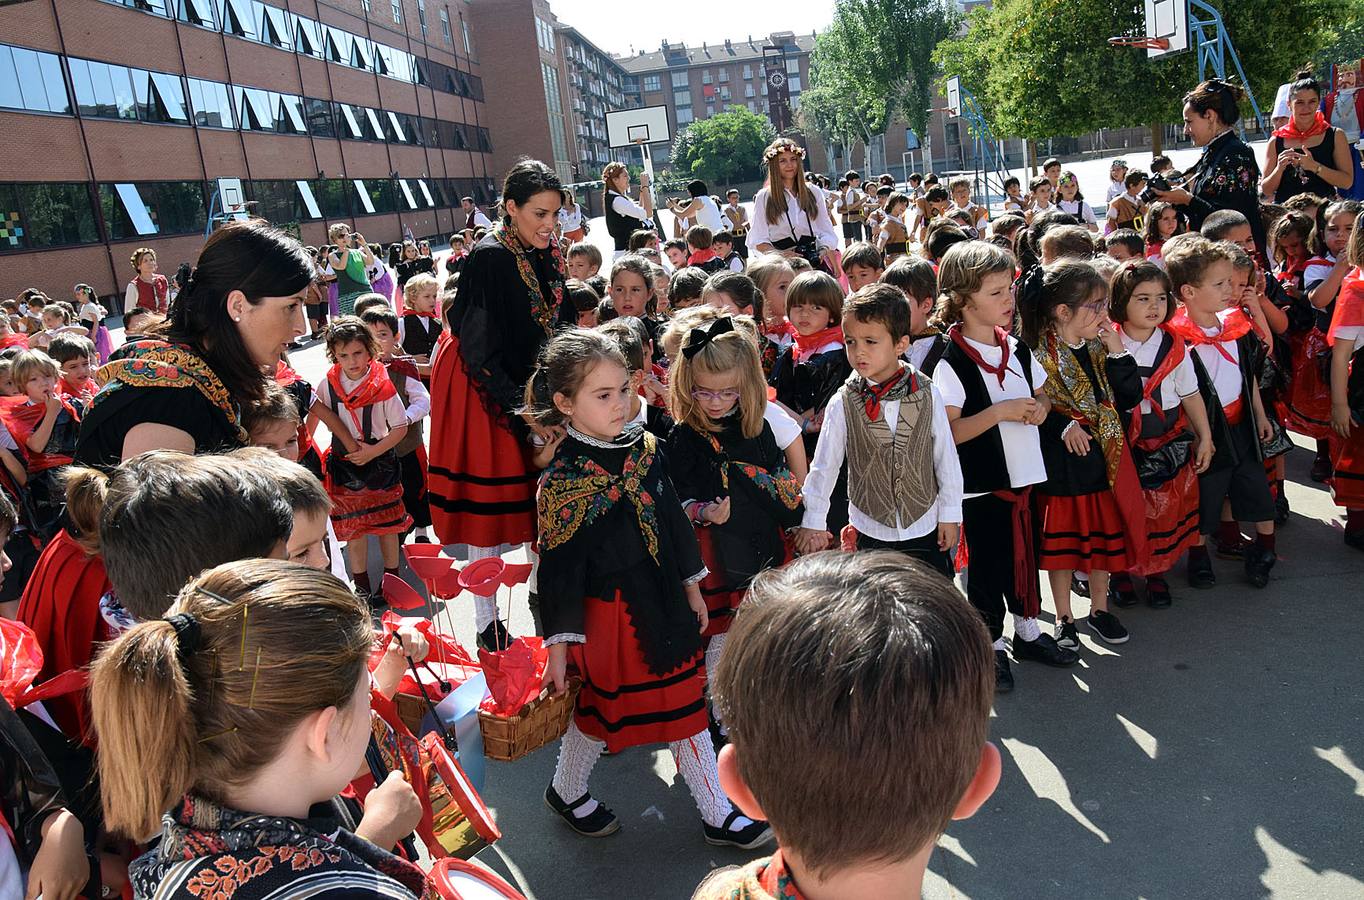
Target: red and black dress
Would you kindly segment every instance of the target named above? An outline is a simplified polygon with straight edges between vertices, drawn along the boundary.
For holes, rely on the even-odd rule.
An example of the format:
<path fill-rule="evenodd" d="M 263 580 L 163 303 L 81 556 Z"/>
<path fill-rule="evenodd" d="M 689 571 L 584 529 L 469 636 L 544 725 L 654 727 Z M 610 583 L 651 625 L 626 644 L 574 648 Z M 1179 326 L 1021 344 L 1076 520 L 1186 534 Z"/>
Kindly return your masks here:
<path fill-rule="evenodd" d="M 1321 279 L 1307 280 L 1309 271 L 1329 270 L 1335 259 L 1312 258 L 1290 268 L 1288 274 L 1298 288 L 1302 298 L 1295 302 L 1301 307 L 1301 322 L 1297 328 L 1291 327 L 1287 337 L 1291 362 L 1291 377 L 1283 397 L 1286 426 L 1290 430 L 1316 440 L 1325 441 L 1331 435 L 1330 420 L 1331 409 L 1330 390 L 1325 376 L 1331 354 L 1325 333 L 1330 326 L 1330 310 L 1318 310 L 1305 299 L 1307 294 Z"/>
<path fill-rule="evenodd" d="M 1045 388 L 1053 407 L 1041 429 L 1041 444 L 1048 477 L 1040 492 L 1041 532 L 1039 563 L 1041 570 L 1058 570 L 1124 572 L 1146 565 L 1148 551 L 1142 490 L 1125 438 L 1120 412 L 1135 408 L 1142 398 L 1141 381 L 1136 362 L 1129 353 L 1112 358 L 1098 339 L 1074 349 L 1061 341 L 1053 330 L 1043 335 L 1038 357 L 1048 375 Z M 1092 439 L 1084 456 L 1073 453 L 1063 444 L 1063 434 L 1072 424 L 1085 429 Z"/>
<path fill-rule="evenodd" d="M 529 542 L 535 535 L 535 472 L 531 464 L 525 426 L 515 412 L 523 403 L 523 390 L 542 347 L 553 332 L 554 314 L 562 302 L 564 280 L 562 259 L 556 243 L 544 250 L 524 248 L 515 235 L 500 223 L 478 243 L 466 261 L 448 318 L 449 328 L 436 350 L 431 373 L 432 413 L 428 490 L 434 528 L 441 542 L 486 547 Z"/>
<path fill-rule="evenodd" d="M 540 560 L 538 578 L 543 633 L 549 642 L 571 641 L 569 661 L 584 681 L 576 700 L 575 723 L 585 735 L 603 741 L 612 752 L 634 745 L 684 740 L 706 730 L 708 720 L 703 697 L 704 676 L 698 620 L 686 600 L 684 585 L 699 581 L 706 574 L 692 530 L 669 477 L 666 459 L 654 437 L 633 424 L 615 442 L 601 442 L 571 429 L 541 478 L 537 496 Z"/>
<path fill-rule="evenodd" d="M 0 406 L 0 414 L 23 455 L 28 473 L 24 496 L 25 511 L 34 532 L 44 544 L 60 530 L 65 506 L 65 491 L 62 470 L 73 461 L 84 408 L 80 401 L 65 395 L 57 394 L 59 405 L 48 440 L 41 451 L 33 451 L 27 443 L 47 415 L 47 404 L 30 402 Z"/>
<path fill-rule="evenodd" d="M 725 634 L 753 578 L 763 570 L 784 565 L 791 557 L 785 531 L 800 524 L 804 513 L 799 482 L 786 466 L 785 458 L 765 420 L 758 435 L 746 438 L 741 427 L 742 417 L 735 413 L 716 423 L 719 431 L 702 433 L 685 423 L 675 425 L 668 443 L 674 484 L 686 510 L 694 503 L 707 503 L 727 496 L 730 500 L 729 520 L 720 524 L 699 524 L 696 530 L 703 561 L 709 573 L 699 584 L 710 614 L 706 636 Z"/>
<path fill-rule="evenodd" d="M 776 399 L 799 418 L 812 419 L 823 412 L 835 392 L 842 386 L 852 371 L 842 341 L 842 328 L 835 325 L 806 337 L 795 333 L 792 342 L 778 356 L 770 380 L 776 392 Z M 846 464 L 834 485 L 826 527 L 837 536 L 849 522 Z M 820 432 L 803 426 L 802 433 L 807 458 L 813 460 Z"/>
<path fill-rule="evenodd" d="M 1330 449 L 1335 471 L 1330 483 L 1335 504 L 1350 511 L 1347 532 L 1364 531 L 1364 273 L 1356 266 L 1346 276 L 1337 299 L 1327 338 L 1333 347 L 1338 340 L 1352 340 L 1354 345 L 1351 355 L 1347 396 L 1351 404 L 1352 425 L 1347 439 L 1332 432 Z"/>

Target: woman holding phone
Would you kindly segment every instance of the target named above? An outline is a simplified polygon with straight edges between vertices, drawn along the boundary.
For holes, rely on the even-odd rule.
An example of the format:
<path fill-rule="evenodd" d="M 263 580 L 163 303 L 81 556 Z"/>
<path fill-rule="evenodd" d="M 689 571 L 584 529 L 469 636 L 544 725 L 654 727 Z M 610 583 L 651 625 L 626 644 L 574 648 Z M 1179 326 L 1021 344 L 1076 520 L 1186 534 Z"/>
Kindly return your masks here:
<path fill-rule="evenodd" d="M 1320 85 L 1309 69 L 1298 73 L 1289 90 L 1290 120 L 1275 131 L 1267 144 L 1261 188 L 1264 194 L 1280 204 L 1291 197 L 1305 192 L 1333 200 L 1338 190 L 1351 188 L 1354 178 L 1353 160 L 1345 133 L 1339 128 L 1332 126 L 1320 110 L 1322 93 Z"/>
<path fill-rule="evenodd" d="M 339 315 L 353 315 L 355 302 L 360 296 L 371 291 L 372 287 L 367 272 L 374 266 L 376 259 L 362 235 L 352 231 L 345 223 L 337 223 L 328 228 L 328 237 L 336 246 L 336 250 L 328 255 L 328 261 L 336 277 L 338 294 L 337 303 Z"/>

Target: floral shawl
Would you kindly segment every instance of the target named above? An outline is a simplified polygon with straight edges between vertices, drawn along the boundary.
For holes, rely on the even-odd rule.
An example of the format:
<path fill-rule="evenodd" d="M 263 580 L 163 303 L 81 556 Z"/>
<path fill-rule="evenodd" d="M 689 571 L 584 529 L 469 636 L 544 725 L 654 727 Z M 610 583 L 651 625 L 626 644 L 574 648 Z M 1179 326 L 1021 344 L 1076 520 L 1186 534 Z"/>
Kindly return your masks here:
<path fill-rule="evenodd" d="M 1098 382 L 1093 385 L 1073 353 L 1062 346 L 1054 330 L 1048 330 L 1043 339 L 1043 352 L 1038 356 L 1048 376 L 1044 389 L 1055 411 L 1064 414 L 1088 429 L 1099 442 L 1104 455 L 1110 487 L 1115 483 L 1124 450 L 1124 431 L 1120 416 L 1112 400 L 1112 391 L 1106 375 L 1106 350 L 1100 340 L 1090 340 L 1080 352 L 1088 353 Z M 1100 393 L 1104 399 L 1098 400 Z"/>

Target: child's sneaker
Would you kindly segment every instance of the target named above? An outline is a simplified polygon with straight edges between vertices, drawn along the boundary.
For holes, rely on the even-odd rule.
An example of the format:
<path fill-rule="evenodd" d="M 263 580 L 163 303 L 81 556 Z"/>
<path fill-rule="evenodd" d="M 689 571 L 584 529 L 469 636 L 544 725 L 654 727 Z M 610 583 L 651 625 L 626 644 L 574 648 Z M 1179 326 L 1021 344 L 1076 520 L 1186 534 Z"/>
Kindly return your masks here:
<path fill-rule="evenodd" d="M 1120 644 L 1129 641 L 1129 633 L 1115 615 L 1105 610 L 1094 609 L 1088 618 L 1089 629 L 1099 638 L 1109 644 Z"/>
<path fill-rule="evenodd" d="M 578 834 L 589 837 L 603 837 L 616 832 L 620 827 L 619 820 L 609 808 L 598 802 L 596 808 L 590 813 L 581 817 L 575 816 L 573 811 L 594 800 L 589 793 L 585 793 L 573 803 L 567 803 L 557 794 L 552 785 L 547 788 L 544 798 L 546 805 L 559 816 Z"/>
<path fill-rule="evenodd" d="M 1276 552 L 1255 544 L 1247 553 L 1245 561 L 1245 571 L 1248 579 L 1252 585 L 1258 588 L 1263 588 L 1268 585 L 1270 571 L 1276 562 Z"/>
<path fill-rule="evenodd" d="M 1070 617 L 1062 617 L 1056 623 L 1054 635 L 1056 645 L 1066 650 L 1078 651 L 1080 647 L 1076 625 Z"/>
<path fill-rule="evenodd" d="M 719 846 L 730 846 L 750 851 L 769 842 L 774 838 L 771 829 L 767 822 L 751 819 L 748 824 L 741 827 L 737 826 L 736 820 L 743 817 L 739 811 L 733 810 L 720 828 L 702 823 L 707 844 Z"/>

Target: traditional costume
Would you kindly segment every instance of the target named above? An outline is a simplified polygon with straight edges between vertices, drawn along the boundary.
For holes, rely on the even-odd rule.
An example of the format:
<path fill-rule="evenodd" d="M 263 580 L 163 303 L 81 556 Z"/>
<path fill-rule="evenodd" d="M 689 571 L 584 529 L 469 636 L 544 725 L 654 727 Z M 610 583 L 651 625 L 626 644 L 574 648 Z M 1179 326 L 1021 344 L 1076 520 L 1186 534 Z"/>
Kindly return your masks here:
<path fill-rule="evenodd" d="M 836 323 L 822 330 L 805 336 L 794 333 L 791 344 L 779 354 L 769 382 L 776 389 L 775 399 L 796 415 L 812 419 L 824 410 L 832 397 L 852 371 L 844 348 L 842 327 Z M 840 475 L 830 499 L 828 528 L 837 535 L 848 523 L 847 502 L 847 477 L 845 472 Z M 802 433 L 807 459 L 813 459 L 820 433 L 803 422 Z"/>
<path fill-rule="evenodd" d="M 423 420 L 428 416 L 431 406 L 430 395 L 422 383 L 416 366 L 408 359 L 388 359 L 383 362 L 389 377 L 406 411 L 407 433 L 394 449 L 398 456 L 401 474 L 403 505 L 416 528 L 427 528 L 432 522 L 427 493 L 427 478 L 428 462 L 425 448 Z"/>
<path fill-rule="evenodd" d="M 907 252 L 908 238 L 906 226 L 902 218 L 886 213 L 882 219 L 880 235 L 885 239 L 883 249 L 887 263 Z"/>
<path fill-rule="evenodd" d="M 756 860 L 741 867 L 729 867 L 715 871 L 699 886 L 691 900 L 803 900 L 803 896 L 796 885 L 779 849 L 769 857 Z"/>
<path fill-rule="evenodd" d="M 1329 168 L 1335 168 L 1334 152 L 1337 129 L 1328 122 L 1319 109 L 1307 129 L 1298 128 L 1295 118 L 1290 117 L 1289 121 L 1274 131 L 1270 141 L 1272 152 L 1271 158 L 1276 158 L 1288 148 L 1305 152 L 1316 164 Z M 1336 188 L 1316 173 L 1304 166 L 1292 165 L 1285 170 L 1274 193 L 1274 203 L 1282 204 L 1293 196 L 1306 193 L 1330 199 L 1336 197 Z M 1311 148 L 1305 146 L 1306 142 L 1319 136 L 1322 140 Z"/>
<path fill-rule="evenodd" d="M 311 384 L 282 359 L 277 365 L 275 379 L 277 384 L 289 393 L 295 404 L 299 416 L 298 439 L 298 462 L 315 475 L 320 481 L 324 479 L 321 453 L 308 426 L 308 417 L 313 404 L 316 400 L 316 394 Z"/>
<path fill-rule="evenodd" d="M 1333 347 L 1337 341 L 1353 341 L 1346 398 L 1351 407 L 1352 426 L 1346 439 L 1331 432 L 1331 454 L 1334 470 L 1330 483 L 1335 504 L 1347 509 L 1346 537 L 1357 542 L 1354 546 L 1364 546 L 1364 274 L 1358 266 L 1347 274 L 1338 296 L 1327 339 Z"/>
<path fill-rule="evenodd" d="M 60 405 L 46 443 L 41 451 L 31 449 L 27 442 L 48 415 L 46 403 L 25 402 L 17 405 L 0 404 L 0 415 L 19 448 L 28 470 L 28 477 L 23 497 L 30 526 L 43 543 L 49 540 L 60 530 L 65 506 L 65 489 L 62 470 L 74 460 L 83 407 L 80 401 L 58 393 L 56 397 Z"/>
<path fill-rule="evenodd" d="M 413 357 L 424 357 L 428 360 L 433 359 L 440 338 L 445 330 L 439 316 L 408 311 L 400 320 L 399 340 L 404 352 Z"/>
<path fill-rule="evenodd" d="M 771 382 L 778 358 L 794 341 L 797 332 L 794 326 L 784 316 L 777 324 L 763 323 L 762 328 L 760 354 L 764 378 Z"/>

